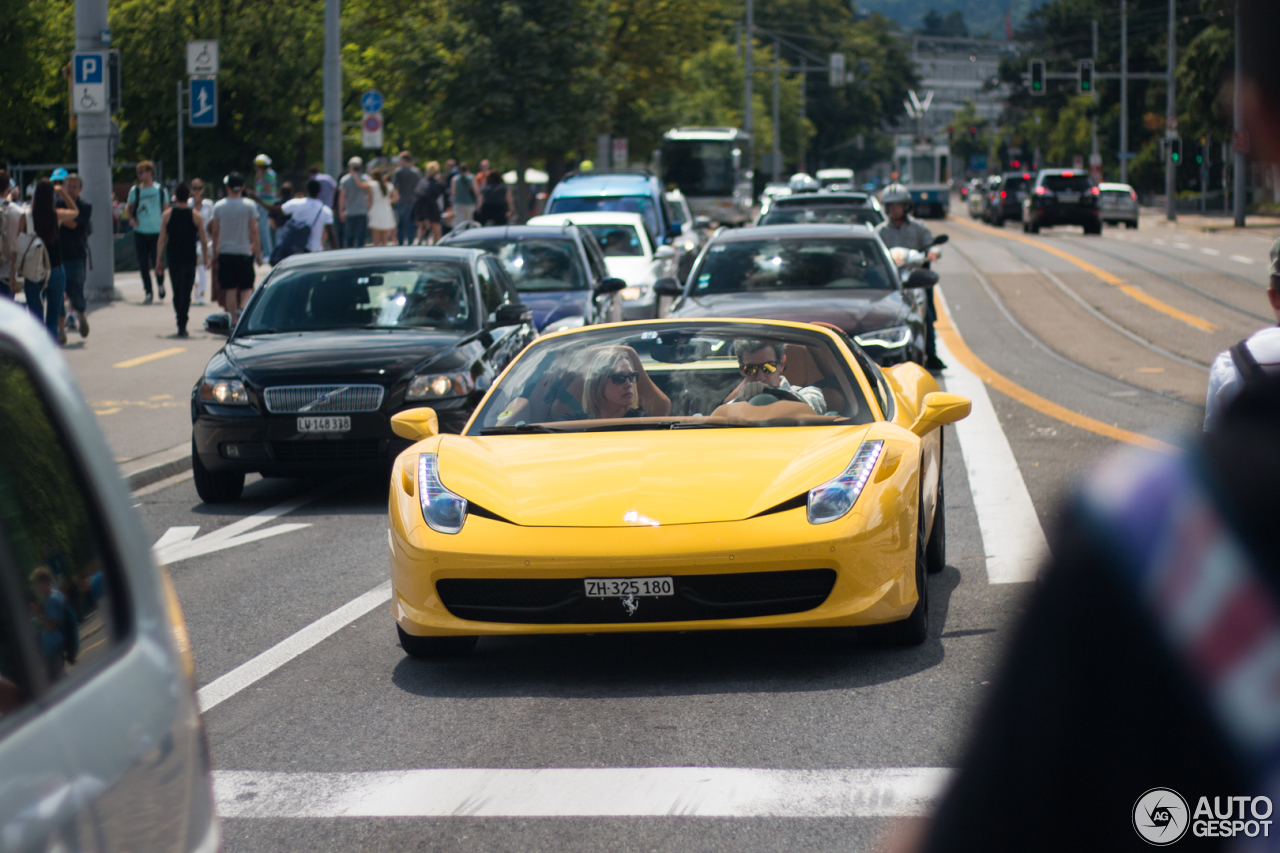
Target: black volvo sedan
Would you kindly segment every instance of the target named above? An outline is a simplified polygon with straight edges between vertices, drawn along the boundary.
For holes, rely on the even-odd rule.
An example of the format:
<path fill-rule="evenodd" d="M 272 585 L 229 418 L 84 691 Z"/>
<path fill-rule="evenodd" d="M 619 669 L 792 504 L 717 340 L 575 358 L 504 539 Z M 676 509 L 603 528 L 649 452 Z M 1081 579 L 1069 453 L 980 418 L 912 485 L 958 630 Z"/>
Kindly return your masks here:
<path fill-rule="evenodd" d="M 399 410 L 427 405 L 437 412 L 441 431 L 458 433 L 493 380 L 536 335 L 530 314 L 498 260 L 476 249 L 405 247 L 338 251 L 296 255 L 279 264 L 253 296 L 233 330 L 227 314 L 212 314 L 206 321 L 206 331 L 230 334 L 226 345 L 211 358 L 192 391 L 194 481 L 199 495 L 206 503 L 233 500 L 240 496 L 246 472 L 260 472 L 269 476 L 299 476 L 386 465 L 410 442 L 393 435 L 389 418 Z"/>

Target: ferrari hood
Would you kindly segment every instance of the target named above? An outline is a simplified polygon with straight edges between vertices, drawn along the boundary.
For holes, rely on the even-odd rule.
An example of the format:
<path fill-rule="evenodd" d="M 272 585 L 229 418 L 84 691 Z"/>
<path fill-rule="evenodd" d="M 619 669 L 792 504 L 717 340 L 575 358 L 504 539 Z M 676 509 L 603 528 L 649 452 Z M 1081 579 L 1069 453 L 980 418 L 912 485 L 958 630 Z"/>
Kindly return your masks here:
<path fill-rule="evenodd" d="M 849 464 L 868 426 L 816 427 L 740 428 L 674 431 L 667 430 L 476 437 L 443 436 L 438 449 L 440 477 L 447 488 L 501 517 L 523 526 L 600 527 L 655 526 L 742 520 L 780 504 L 838 475 Z"/>

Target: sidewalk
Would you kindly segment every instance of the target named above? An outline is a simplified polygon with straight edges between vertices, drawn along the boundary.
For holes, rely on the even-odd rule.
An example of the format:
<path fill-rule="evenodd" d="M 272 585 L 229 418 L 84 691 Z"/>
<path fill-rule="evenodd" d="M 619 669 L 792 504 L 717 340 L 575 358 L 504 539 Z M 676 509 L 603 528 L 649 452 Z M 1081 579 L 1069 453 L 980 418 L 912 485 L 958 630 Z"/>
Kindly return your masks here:
<path fill-rule="evenodd" d="M 89 308 L 90 335 L 85 338 L 71 330 L 63 353 L 103 431 L 115 457 L 133 490 L 190 469 L 190 394 L 209 358 L 225 343 L 226 338 L 203 332 L 204 317 L 223 310 L 215 304 L 191 307 L 188 325 L 190 338 L 177 338 L 171 290 L 166 289 L 166 298 L 143 306 L 143 290 L 139 273 L 117 273 L 114 282 L 121 300 Z M 269 268 L 260 267 L 257 280 L 261 282 Z"/>
<path fill-rule="evenodd" d="M 1161 227 L 1171 227 L 1184 228 L 1209 233 L 1241 230 L 1235 228 L 1233 217 L 1229 214 L 1210 212 L 1206 214 L 1178 212 L 1176 223 L 1170 223 L 1165 217 L 1164 207 L 1143 207 L 1140 212 L 1144 223 Z M 1246 218 L 1245 229 L 1249 231 L 1274 232 L 1271 236 L 1280 236 L 1280 216 L 1251 215 Z"/>

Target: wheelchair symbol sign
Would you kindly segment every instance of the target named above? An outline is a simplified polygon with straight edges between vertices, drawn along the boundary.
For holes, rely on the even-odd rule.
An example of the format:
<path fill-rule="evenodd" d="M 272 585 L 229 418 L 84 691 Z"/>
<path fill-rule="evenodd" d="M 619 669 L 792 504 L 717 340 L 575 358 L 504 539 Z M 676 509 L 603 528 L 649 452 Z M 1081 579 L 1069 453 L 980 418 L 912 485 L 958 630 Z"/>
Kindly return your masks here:
<path fill-rule="evenodd" d="M 106 75 L 106 52 L 73 53 L 73 89 L 72 106 L 75 113 L 80 114 L 101 113 L 107 111 Z"/>

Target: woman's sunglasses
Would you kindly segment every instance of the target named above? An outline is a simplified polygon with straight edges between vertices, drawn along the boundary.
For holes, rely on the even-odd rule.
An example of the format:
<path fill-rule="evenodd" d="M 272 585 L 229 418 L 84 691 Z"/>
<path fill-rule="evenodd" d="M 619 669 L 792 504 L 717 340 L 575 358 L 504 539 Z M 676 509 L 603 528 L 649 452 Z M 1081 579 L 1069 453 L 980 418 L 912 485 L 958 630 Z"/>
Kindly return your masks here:
<path fill-rule="evenodd" d="M 777 372 L 779 368 L 778 362 L 769 361 L 759 364 L 748 364 L 740 365 L 740 369 L 745 376 L 749 377 L 753 377 L 757 375 L 762 371 L 766 374 L 773 374 Z"/>
<path fill-rule="evenodd" d="M 610 378 L 611 382 L 616 385 L 621 386 L 628 383 L 636 384 L 638 381 L 638 372 L 620 373 L 611 373 Z"/>

